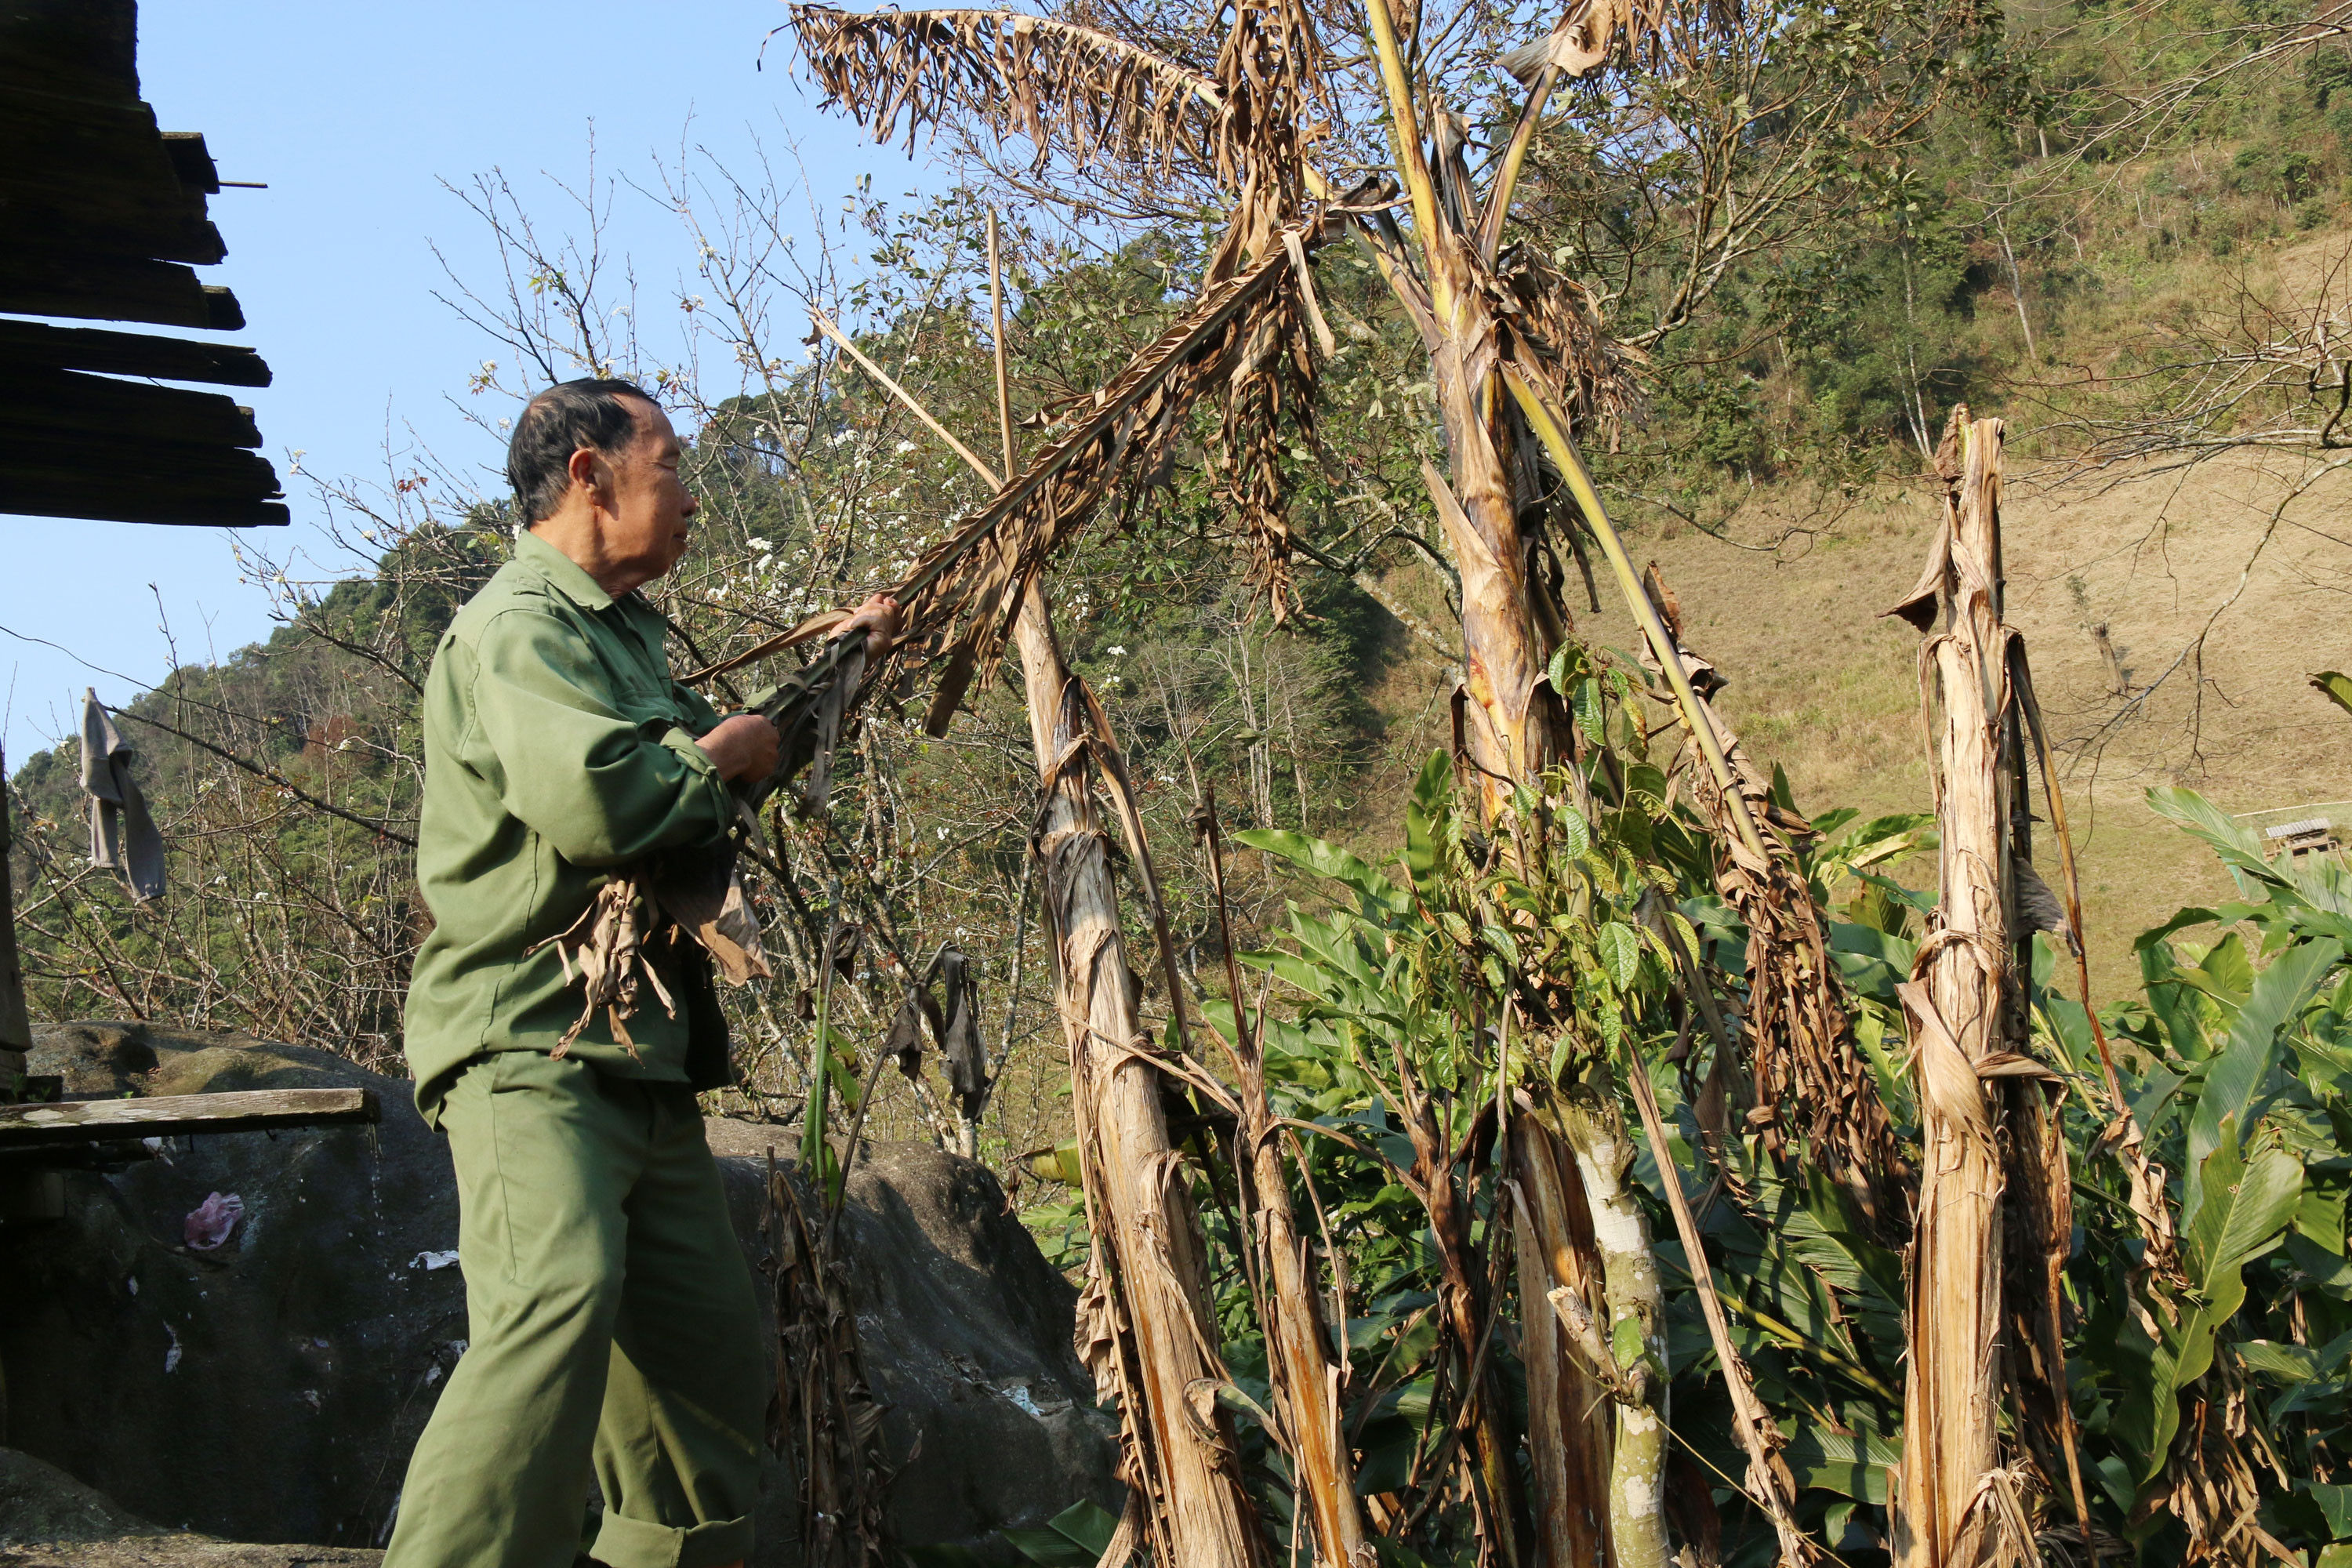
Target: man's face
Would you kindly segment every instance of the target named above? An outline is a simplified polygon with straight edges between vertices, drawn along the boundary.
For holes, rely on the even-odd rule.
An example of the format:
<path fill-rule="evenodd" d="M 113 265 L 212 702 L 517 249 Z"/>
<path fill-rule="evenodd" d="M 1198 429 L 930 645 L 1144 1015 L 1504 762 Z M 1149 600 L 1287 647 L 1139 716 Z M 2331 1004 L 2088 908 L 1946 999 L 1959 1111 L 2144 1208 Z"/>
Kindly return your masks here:
<path fill-rule="evenodd" d="M 688 539 L 688 521 L 698 509 L 698 502 L 687 492 L 678 473 L 683 447 L 665 412 L 649 403 L 628 399 L 636 415 L 636 437 L 627 449 L 609 458 L 614 485 L 614 507 L 603 542 L 608 560 L 649 582 L 667 573 L 684 555 Z"/>

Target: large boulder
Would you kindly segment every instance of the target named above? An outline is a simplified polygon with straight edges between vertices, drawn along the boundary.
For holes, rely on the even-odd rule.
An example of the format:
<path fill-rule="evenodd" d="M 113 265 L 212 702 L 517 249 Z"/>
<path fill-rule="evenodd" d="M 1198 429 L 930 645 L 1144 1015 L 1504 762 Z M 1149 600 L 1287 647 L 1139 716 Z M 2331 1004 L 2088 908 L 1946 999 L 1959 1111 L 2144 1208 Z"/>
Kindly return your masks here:
<path fill-rule="evenodd" d="M 63 1220 L 0 1229 L 0 1368 L 5 1368 L 6 1441 L 67 1471 L 145 1520 L 236 1541 L 378 1546 L 386 1534 L 411 1448 L 467 1336 L 453 1173 L 445 1145 L 414 1110 L 407 1084 L 370 1074 L 327 1052 L 236 1036 L 80 1023 L 37 1029 L 31 1072 L 60 1075 L 73 1098 L 344 1086 L 373 1088 L 384 1110 L 381 1126 L 175 1138 L 126 1169 L 68 1172 Z M 1045 1261 L 985 1168 L 925 1147 L 877 1146 L 856 1165 L 844 1226 L 863 1350 L 899 1474 L 890 1505 L 902 1542 L 992 1549 L 998 1530 L 1038 1524 L 1083 1497 L 1117 1509 L 1112 1431 L 1071 1348 L 1075 1293 Z M 772 1129 L 716 1121 L 709 1125 L 746 1255 L 759 1264 Z M 770 1463 L 758 1563 L 793 1563 L 794 1483 L 786 1465 Z M 243 1199 L 242 1220 L 216 1250 L 189 1246 L 186 1218 L 215 1193 Z"/>

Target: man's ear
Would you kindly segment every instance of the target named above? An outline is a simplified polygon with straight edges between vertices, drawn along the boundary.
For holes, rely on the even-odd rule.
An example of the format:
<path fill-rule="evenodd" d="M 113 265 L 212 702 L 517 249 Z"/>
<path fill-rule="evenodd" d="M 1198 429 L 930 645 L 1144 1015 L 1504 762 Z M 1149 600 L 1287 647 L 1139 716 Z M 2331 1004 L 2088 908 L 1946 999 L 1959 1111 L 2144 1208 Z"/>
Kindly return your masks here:
<path fill-rule="evenodd" d="M 610 485 L 611 472 L 603 454 L 591 447 L 582 446 L 572 453 L 567 465 L 567 470 L 573 487 L 586 487 L 593 494 Z"/>

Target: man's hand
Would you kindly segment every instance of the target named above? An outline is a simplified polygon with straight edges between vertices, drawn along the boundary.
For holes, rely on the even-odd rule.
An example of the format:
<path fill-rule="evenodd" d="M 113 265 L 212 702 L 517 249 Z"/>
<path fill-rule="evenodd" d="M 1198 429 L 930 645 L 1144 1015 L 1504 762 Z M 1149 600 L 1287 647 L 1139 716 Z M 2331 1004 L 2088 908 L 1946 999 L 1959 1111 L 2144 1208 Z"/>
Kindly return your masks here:
<path fill-rule="evenodd" d="M 722 779 L 731 782 L 747 779 L 764 779 L 776 769 L 781 737 L 772 723 L 758 715 L 746 713 L 729 717 L 696 742 L 708 755 Z"/>
<path fill-rule="evenodd" d="M 856 608 L 835 633 L 836 637 L 862 628 L 868 634 L 866 653 L 869 665 L 877 663 L 887 653 L 898 638 L 901 623 L 901 609 L 897 600 L 887 592 L 874 594 Z"/>

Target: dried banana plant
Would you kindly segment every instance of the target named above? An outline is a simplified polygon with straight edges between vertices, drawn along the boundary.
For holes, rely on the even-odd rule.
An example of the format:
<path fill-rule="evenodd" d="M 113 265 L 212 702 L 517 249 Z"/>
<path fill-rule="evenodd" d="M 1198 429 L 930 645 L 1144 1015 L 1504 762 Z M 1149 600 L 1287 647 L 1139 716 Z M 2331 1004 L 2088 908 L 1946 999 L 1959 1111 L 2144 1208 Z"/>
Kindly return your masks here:
<path fill-rule="evenodd" d="M 976 123 L 1001 138 L 1017 136 L 1033 142 L 1041 167 L 1056 153 L 1077 163 L 1101 157 L 1156 169 L 1205 160 L 1215 144 L 1223 101 L 1207 79 L 1099 29 L 1015 11 L 963 8 L 861 13 L 806 4 L 793 5 L 791 24 L 797 45 L 829 105 L 838 105 L 880 142 L 897 139 L 902 125 L 909 151 L 925 126 L 958 131 Z"/>
<path fill-rule="evenodd" d="M 1291 594 L 1279 432 L 1309 419 L 1318 357 L 1330 349 L 1305 262 L 1322 224 L 1302 213 L 1309 173 L 1297 130 L 1320 93 L 1320 50 L 1308 16 L 1295 0 L 1262 0 L 1235 7 L 1213 75 L 1202 76 L 1091 29 L 994 11 L 847 14 L 826 6 L 795 6 L 794 34 L 814 74 L 833 100 L 880 139 L 950 116 L 1032 139 L 1042 160 L 1056 151 L 1079 160 L 1100 153 L 1154 166 L 1183 153 L 1234 197 L 1233 211 L 1192 304 L 1107 385 L 1066 409 L 1051 438 L 970 523 L 919 559 L 900 594 L 908 628 L 893 661 L 903 690 L 930 680 L 928 728 L 941 734 L 976 670 L 994 662 L 1042 563 L 1111 503 L 1127 508 L 1163 475 L 1198 401 L 1214 395 L 1224 410 L 1214 444 L 1220 492 L 1253 557 L 1252 576 L 1279 608 Z"/>
<path fill-rule="evenodd" d="M 1293 284 L 1294 266 L 1287 246 L 1278 246 L 1242 271 L 1207 288 L 1180 319 L 1133 357 L 1118 376 L 1076 409 L 1020 472 L 1000 487 L 975 517 L 921 556 L 895 591 L 904 613 L 902 636 L 872 679 L 908 696 L 922 684 L 931 688 L 925 725 L 942 735 L 975 675 L 999 658 L 1027 592 L 1050 555 L 1076 536 L 1108 503 L 1129 507 L 1167 471 L 1193 406 L 1205 395 L 1234 395 L 1234 384 L 1264 317 L 1281 314 L 1280 296 Z M 692 676 L 697 680 L 732 670 L 828 631 L 835 617 L 829 612 Z M 886 391 L 904 396 L 903 389 L 879 375 Z"/>
<path fill-rule="evenodd" d="M 800 1561 L 812 1568 L 885 1568 L 899 1560 L 887 1528 L 886 1507 L 891 1474 L 882 1443 L 882 1409 L 875 1401 L 865 1372 L 845 1268 L 831 1244 L 835 1228 L 828 1220 L 812 1227 L 790 1176 L 771 1152 L 762 1228 L 779 1350 L 769 1435 L 772 1450 L 789 1453 L 799 1482 Z"/>
<path fill-rule="evenodd" d="M 1220 489 L 1253 548 L 1258 584 L 1280 604 L 1290 549 L 1273 430 L 1304 422 L 1312 405 L 1313 343 L 1325 338 L 1307 253 L 1330 226 L 1346 226 L 1365 247 L 1428 352 L 1446 464 L 1423 470 L 1463 583 L 1465 743 L 1491 809 L 1554 764 L 1577 760 L 1577 738 L 1546 664 L 1571 626 L 1563 588 L 1588 537 L 1600 545 L 1675 689 L 1683 721 L 1723 793 L 1737 784 L 1569 437 L 1575 425 L 1603 426 L 1631 411 L 1639 357 L 1609 336 L 1592 294 L 1535 251 L 1503 244 L 1522 170 L 1557 89 L 1610 58 L 1622 34 L 1642 44 L 1659 17 L 1622 0 L 1577 0 L 1545 39 L 1509 60 L 1528 90 L 1507 142 L 1475 180 L 1466 162 L 1467 122 L 1441 103 L 1417 5 L 1402 17 L 1387 0 L 1365 0 L 1378 108 L 1364 129 L 1388 136 L 1395 178 L 1373 175 L 1341 195 L 1313 165 L 1324 128 L 1307 110 L 1330 100 L 1305 14 L 1278 2 L 1236 7 L 1208 74 L 1087 28 L 1023 27 L 1002 12 L 844 15 L 804 6 L 794 13 L 801 45 L 831 96 L 878 136 L 944 121 L 1031 136 L 1041 159 L 1107 151 L 1143 172 L 1185 163 L 1193 181 L 1219 185 L 1233 215 L 1195 301 L 1121 376 L 1072 413 L 1055 439 L 909 583 L 916 624 L 899 668 L 941 671 L 930 719 L 942 726 L 979 662 L 992 658 L 1044 557 L 1117 492 L 1131 497 L 1170 456 L 1184 413 L 1213 390 L 1225 411 L 1213 446 Z M 1604 1518 L 1613 1563 L 1666 1561 L 1662 1421 L 1647 1403 L 1616 1404 L 1608 1469 L 1570 1462 L 1565 1449 L 1593 1416 L 1592 1401 L 1565 1375 L 1536 1426 L 1560 1438 L 1544 1455 L 1549 1542 Z M 1597 1288 L 1613 1314 L 1662 1301 L 1645 1218 L 1637 1202 L 1612 1200 L 1625 1172 L 1577 1148 L 1585 1205 L 1607 1233 Z M 1525 1536 L 1516 1451 L 1492 1400 L 1465 1394 L 1465 1447 L 1488 1551 L 1513 1568 L 1542 1554 Z M 1088 1170 L 1088 1201 L 1115 1248 L 1150 1199 L 1110 1201 L 1111 1185 L 1148 1172 L 1108 1149 Z M 1139 1365 L 1128 1386 L 1150 1396 L 1151 1439 L 1165 1445 L 1169 1392 Z M 1139 1331 L 1142 1271 L 1129 1258 L 1105 1313 L 1124 1307 Z M 1528 1251 L 1533 1284 L 1561 1287 L 1548 1242 Z M 1732 824 L 1759 867 L 1770 856 L 1746 812 Z M 1449 1280 L 1469 1330 L 1483 1280 Z M 1615 1154 L 1633 1146 L 1613 1122 L 1583 1142 Z M 1604 1060 L 1582 1087 L 1597 1104 L 1614 1102 Z M 1105 1140 L 1109 1120 L 1081 1104 L 1082 1141 Z M 1072 1036 L 1082 1103 L 1101 1053 L 1084 1060 Z M 1069 706 L 1042 706 L 1033 668 L 1033 723 Z M 1416 1158 L 1447 1167 L 1415 1130 Z M 1024 664 L 1049 663 L 1024 630 Z M 1569 1494 L 1601 1475 L 1607 1496 Z M 1228 1561 L 1194 1552 L 1171 1561 Z"/>
<path fill-rule="evenodd" d="M 1077 1347 L 1102 1395 L 1118 1403 L 1128 1506 L 1102 1563 L 1116 1568 L 1147 1547 L 1158 1561 L 1255 1563 L 1265 1560 L 1263 1534 L 1238 1471 L 1230 1425 L 1213 1395 L 1230 1382 L 1216 1352 L 1203 1247 L 1181 1157 L 1170 1135 L 1160 1090 L 1162 1070 L 1221 1093 L 1190 1061 L 1171 1062 L 1154 1051 L 1138 1008 L 1142 988 L 1128 956 L 1108 833 L 1095 787 L 1098 779 L 1113 797 L 1151 912 L 1171 996 L 1181 994 L 1173 952 L 1125 764 L 1100 705 L 1065 660 L 1042 585 L 1026 580 L 1014 626 L 1042 796 L 1030 848 L 1044 868 L 1055 994 L 1070 1055 L 1076 1142 L 1092 1245 L 1078 1313 Z M 992 214 L 989 235 L 1000 435 L 1004 469 L 1017 466 L 1005 363 L 1002 279 Z M 907 404 L 1001 498 L 1010 487 L 897 383 L 872 370 L 886 389 Z"/>
<path fill-rule="evenodd" d="M 1194 823 L 1210 872 L 1233 1013 L 1231 1059 L 1236 1084 L 1235 1169 L 1256 1261 L 1254 1273 L 1279 1436 L 1296 1479 L 1304 1514 L 1312 1523 L 1316 1563 L 1339 1568 L 1370 1568 L 1377 1560 L 1359 1504 L 1352 1453 L 1341 1422 L 1342 1370 L 1328 1354 L 1332 1329 L 1346 1327 L 1344 1301 L 1324 1311 L 1307 1241 L 1299 1230 L 1289 1191 L 1283 1152 L 1296 1143 L 1273 1110 L 1267 1091 L 1262 1038 L 1244 1003 L 1223 878 L 1223 845 L 1212 792 L 1196 809 Z"/>
<path fill-rule="evenodd" d="M 2043 888 L 2031 865 L 2018 637 L 2003 619 L 2000 519 L 2002 422 L 1971 418 L 1956 407 L 1936 460 L 1946 488 L 1942 518 L 1920 583 L 1891 611 L 1927 636 L 1920 665 L 1941 837 L 1939 905 L 1900 994 L 1915 1045 L 1923 1146 L 1906 1312 L 1906 1444 L 1894 1505 L 1895 1557 L 1905 1568 L 1953 1568 L 2036 1560 L 2000 1446 L 2004 1381 L 2016 1392 L 2012 1410 L 2027 1447 L 2047 1470 L 2063 1468 L 2079 1521 L 2084 1521 L 2082 1486 L 2058 1337 L 2058 1275 L 2071 1230 L 2071 1182 L 2047 1089 L 2057 1079 L 2031 1056 L 2025 991 L 2033 931 L 2032 889 Z"/>
<path fill-rule="evenodd" d="M 1773 805 L 1769 786 L 1711 700 L 1729 683 L 1716 668 L 1684 646 L 1680 607 L 1654 562 L 1643 575 L 1645 595 L 1655 608 L 1694 694 L 1696 712 L 1728 764 L 1734 787 L 1723 789 L 1701 758 L 1692 771 L 1696 796 L 1717 839 L 1717 885 L 1748 928 L 1746 1036 L 1753 1104 L 1750 1125 L 1761 1125 L 1768 1148 L 1779 1154 L 1791 1121 L 1809 1155 L 1843 1185 L 1882 1233 L 1909 1229 L 1906 1186 L 1910 1173 L 1873 1074 L 1854 1041 L 1846 991 L 1829 957 L 1825 920 L 1786 835 L 1811 831 Z M 1760 858 L 1750 849 L 1734 817 L 1745 817 L 1766 848 Z"/>
<path fill-rule="evenodd" d="M 908 634 L 888 662 L 899 671 L 902 690 L 927 679 L 934 690 L 925 722 L 933 734 L 942 733 L 975 672 L 994 664 L 1026 590 L 1049 555 L 1078 533 L 1114 496 L 1129 505 L 1171 462 L 1192 406 L 1204 395 L 1239 396 L 1233 384 L 1263 317 L 1277 311 L 1294 266 L 1285 247 L 1205 291 L 1179 321 L 1145 350 L 964 527 L 918 562 L 900 596 L 908 613 Z"/>
<path fill-rule="evenodd" d="M 1192 1205 L 1186 1163 L 1170 1136 L 1160 1091 L 1166 1067 L 1137 1014 L 1139 991 L 1122 935 L 1108 835 L 1095 795 L 1094 775 L 1117 764 L 1097 710 L 1063 658 L 1042 593 L 1033 584 L 1017 629 L 1044 796 L 1032 846 L 1043 867 L 1057 1003 L 1071 1060 L 1074 1116 L 1092 1247 L 1079 1308 L 1078 1348 L 1103 1395 L 1118 1395 L 1129 1506 L 1108 1564 L 1147 1544 L 1156 1562 L 1252 1565 L 1268 1561 L 1261 1530 L 1240 1476 L 1233 1435 L 1215 1396 L 1230 1381 L 1215 1352 L 1216 1327 L 1208 1307 L 1205 1251 Z"/>

